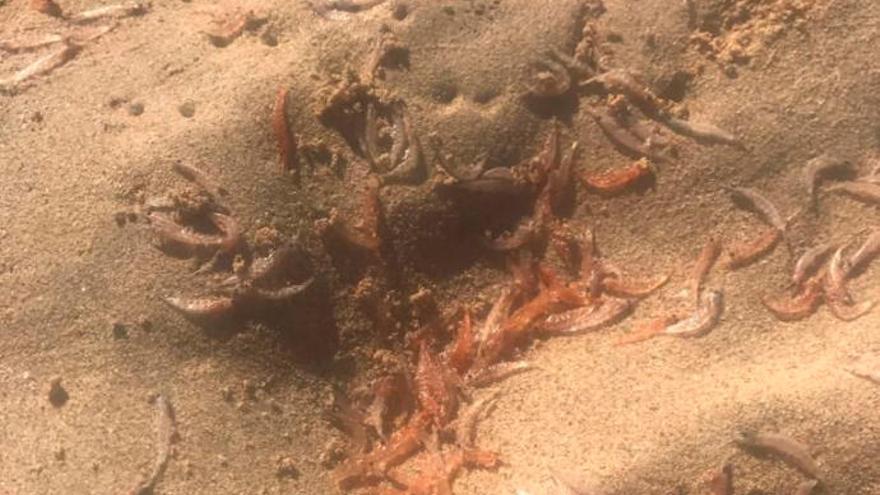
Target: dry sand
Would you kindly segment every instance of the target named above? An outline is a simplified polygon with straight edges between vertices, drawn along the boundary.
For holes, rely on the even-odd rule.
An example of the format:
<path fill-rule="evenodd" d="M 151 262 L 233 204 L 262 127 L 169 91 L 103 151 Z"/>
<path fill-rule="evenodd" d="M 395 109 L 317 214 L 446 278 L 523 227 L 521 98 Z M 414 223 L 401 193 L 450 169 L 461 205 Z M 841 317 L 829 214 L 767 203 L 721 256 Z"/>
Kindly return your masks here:
<path fill-rule="evenodd" d="M 570 54 L 580 37 L 578 0 L 396 1 L 357 13 L 329 10 L 322 18 L 306 1 L 220 2 L 162 0 L 142 16 L 122 19 L 113 31 L 87 43 L 76 58 L 13 95 L 0 95 L 0 494 L 123 493 L 150 469 L 154 456 L 152 394 L 164 393 L 175 407 L 179 437 L 157 493 L 334 493 L 320 455 L 341 436 L 322 417 L 333 388 L 367 365 L 372 327 L 350 295 L 357 280 L 336 268 L 312 230 L 314 221 L 351 202 L 345 183 L 321 164 L 305 169 L 302 187 L 280 174 L 269 119 L 276 87 L 289 86 L 291 123 L 304 142 L 322 140 L 338 152 L 352 154 L 342 138 L 314 117 L 329 75 L 362 68 L 381 29 L 390 30 L 410 53 L 407 66 L 386 69 L 381 86 L 405 100 L 419 135 L 437 134 L 457 163 L 471 163 L 484 154 L 498 164 L 513 164 L 534 154 L 558 116 L 565 141 L 581 143 L 580 169 L 604 169 L 630 162 L 614 149 L 581 107 L 596 100 L 569 98 L 547 106 L 523 100 L 536 66 L 552 48 Z M 724 288 L 727 304 L 721 323 L 710 335 L 696 340 L 658 339 L 622 348 L 612 346 L 619 336 L 675 298 L 687 266 L 710 234 L 732 237 L 757 225 L 754 218 L 732 206 L 722 186 L 747 185 L 764 191 L 788 214 L 807 204 L 800 173 L 806 160 L 826 150 L 850 158 L 867 172 L 867 159 L 880 150 L 880 3 L 863 0 L 605 0 L 606 12 L 595 20 L 609 66 L 637 70 L 660 94 L 680 101 L 692 117 L 728 129 L 743 138 L 747 151 L 675 138 L 680 156 L 659 168 L 655 189 L 608 199 L 580 194 L 574 225 L 593 225 L 604 253 L 637 271 L 674 270 L 674 280 L 622 324 L 590 335 L 541 341 L 524 356 L 540 368 L 497 385 L 501 402 L 479 431 L 478 444 L 503 455 L 502 469 L 468 473 L 455 484 L 456 494 L 559 493 L 549 476 L 554 469 L 593 481 L 612 494 L 707 494 L 701 475 L 728 459 L 736 465 L 736 493 L 791 494 L 803 476 L 779 461 L 747 456 L 730 443 L 737 430 L 779 430 L 809 444 L 825 475 L 825 494 L 880 494 L 880 387 L 843 371 L 859 355 L 880 351 L 879 311 L 844 325 L 823 309 L 805 321 L 781 324 L 762 307 L 759 296 L 784 288 L 793 259 L 782 246 L 754 266 L 732 273 L 713 272 L 709 285 Z M 206 285 L 191 261 L 171 258 L 153 246 L 151 230 L 141 221 L 118 227 L 113 216 L 180 184 L 168 167 L 177 160 L 200 166 L 228 189 L 230 206 L 251 236 L 262 225 L 286 233 L 303 232 L 323 282 L 298 309 L 274 325 L 252 325 L 233 333 L 192 325 L 160 302 L 163 296 L 199 293 Z M 397 298 L 428 286 L 444 306 L 493 299 L 506 275 L 501 260 L 478 247 L 479 228 L 494 227 L 490 204 L 474 213 L 421 187 L 389 186 L 382 194 L 400 273 Z M 877 209 L 837 196 L 826 196 L 819 212 L 797 217 L 789 235 L 796 252 L 821 240 L 844 240 L 877 223 Z M 31 10 L 25 0 L 0 1 L 0 40 L 29 39 L 70 29 L 64 22 Z M 235 9 L 253 9 L 268 21 L 221 48 L 207 41 L 213 15 Z M 10 55 L 0 52 L 0 77 L 6 77 L 46 51 Z M 861 299 L 880 298 L 874 267 L 852 285 Z M 71 397 L 61 408 L 49 404 L 46 389 L 56 375 Z M 61 1 L 66 13 L 96 6 L 87 0 Z M 714 49 L 690 40 L 702 28 Z M 339 346 L 327 349 L 325 336 L 339 333 Z M 126 337 L 114 338 L 113 323 L 125 325 Z M 278 469 L 285 462 L 297 467 L 293 477 Z M 195 107 L 191 118 L 179 111 L 184 103 Z"/>

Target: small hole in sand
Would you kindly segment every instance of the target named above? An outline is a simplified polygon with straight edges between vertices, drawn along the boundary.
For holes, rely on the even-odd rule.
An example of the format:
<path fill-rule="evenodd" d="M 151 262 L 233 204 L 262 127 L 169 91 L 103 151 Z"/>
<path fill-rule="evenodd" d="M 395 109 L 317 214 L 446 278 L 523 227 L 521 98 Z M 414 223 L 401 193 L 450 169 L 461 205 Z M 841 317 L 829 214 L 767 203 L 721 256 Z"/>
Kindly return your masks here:
<path fill-rule="evenodd" d="M 402 2 L 398 2 L 393 8 L 392 13 L 393 18 L 399 21 L 404 20 L 408 16 L 409 12 L 409 8 L 407 4 Z"/>
<path fill-rule="evenodd" d="M 475 93 L 473 99 L 474 102 L 480 104 L 486 104 L 490 102 L 496 98 L 499 94 L 497 90 L 493 88 L 482 88 Z"/>
<path fill-rule="evenodd" d="M 431 95 L 434 100 L 440 103 L 449 103 L 453 101 L 458 94 L 458 89 L 455 84 L 448 82 L 437 82 L 432 88 Z"/>
<path fill-rule="evenodd" d="M 686 95 L 688 88 L 693 77 L 692 75 L 684 71 L 676 71 L 669 76 L 661 85 L 660 96 L 673 101 L 679 102 L 683 100 Z"/>
<path fill-rule="evenodd" d="M 270 47 L 274 47 L 278 45 L 278 41 L 277 37 L 273 32 L 269 31 L 265 31 L 260 37 L 260 39 L 265 45 Z"/>

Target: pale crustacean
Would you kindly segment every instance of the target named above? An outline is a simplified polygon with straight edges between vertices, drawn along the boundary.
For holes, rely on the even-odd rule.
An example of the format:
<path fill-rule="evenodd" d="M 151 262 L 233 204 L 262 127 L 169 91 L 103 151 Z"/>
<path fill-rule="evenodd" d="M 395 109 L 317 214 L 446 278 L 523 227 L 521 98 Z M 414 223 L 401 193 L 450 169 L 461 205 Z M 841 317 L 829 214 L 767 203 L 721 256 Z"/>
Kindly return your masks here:
<path fill-rule="evenodd" d="M 209 295 L 194 297 L 171 296 L 163 299 L 167 304 L 187 317 L 195 320 L 216 319 L 235 317 L 250 317 L 266 305 L 288 304 L 310 287 L 313 280 L 308 270 L 306 258 L 296 239 L 291 239 L 263 257 L 254 257 L 244 239 L 242 230 L 235 217 L 223 203 L 227 191 L 218 185 L 202 170 L 189 164 L 175 163 L 172 169 L 197 187 L 195 192 L 185 189 L 183 193 L 149 200 L 145 206 L 145 215 L 162 248 L 173 254 L 212 260 L 202 268 L 215 269 L 219 266 L 236 266 L 235 272 L 214 287 Z"/>
<path fill-rule="evenodd" d="M 23 40 L 13 38 L 0 40 L 0 54 L 5 53 L 15 55 L 51 49 L 10 76 L 4 78 L 0 77 L 0 94 L 17 94 L 35 82 L 38 77 L 45 76 L 74 59 L 93 41 L 114 30 L 118 25 L 119 20 L 126 17 L 141 16 L 148 12 L 150 7 L 147 2 L 133 1 L 94 8 L 74 13 L 64 12 L 61 6 L 52 0 L 37 0 L 30 2 L 30 7 L 39 12 L 57 19 L 66 27 L 63 33 L 46 34 L 39 37 Z M 102 26 L 91 25 L 100 21 L 106 21 Z"/>

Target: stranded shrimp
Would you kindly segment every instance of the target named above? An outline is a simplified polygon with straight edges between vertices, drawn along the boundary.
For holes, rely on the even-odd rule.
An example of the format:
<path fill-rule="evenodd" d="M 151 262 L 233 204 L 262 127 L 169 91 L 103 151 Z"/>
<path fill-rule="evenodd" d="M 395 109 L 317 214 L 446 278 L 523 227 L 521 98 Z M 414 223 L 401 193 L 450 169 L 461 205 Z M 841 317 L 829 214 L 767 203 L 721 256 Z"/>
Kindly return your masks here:
<path fill-rule="evenodd" d="M 716 238 L 712 237 L 707 242 L 702 249 L 694 266 L 691 272 L 690 279 L 690 290 L 695 302 L 698 303 L 702 285 L 711 269 L 717 260 L 721 252 L 721 244 Z"/>
<path fill-rule="evenodd" d="M 808 249 L 799 257 L 795 265 L 792 276 L 792 285 L 799 288 L 809 276 L 813 274 L 836 248 L 836 245 L 832 243 L 823 243 Z"/>
<path fill-rule="evenodd" d="M 277 91 L 272 116 L 272 126 L 276 137 L 279 155 L 280 168 L 283 173 L 293 169 L 294 175 L 299 175 L 297 155 L 297 145 L 295 137 L 292 135 L 289 127 L 287 111 L 288 89 L 282 85 Z"/>
<path fill-rule="evenodd" d="M 241 230 L 236 220 L 230 216 L 215 212 L 209 213 L 208 218 L 220 234 L 206 234 L 195 231 L 176 222 L 168 215 L 152 211 L 148 216 L 152 227 L 162 244 L 167 244 L 182 248 L 192 254 L 219 250 L 225 253 L 232 252 L 239 244 L 241 237 Z"/>
<path fill-rule="evenodd" d="M 852 165 L 849 161 L 838 159 L 827 154 L 823 154 L 808 161 L 804 167 L 803 174 L 803 181 L 808 194 L 808 199 L 811 206 L 815 208 L 817 199 L 816 190 L 818 183 L 830 175 L 836 173 L 851 173 L 853 169 Z"/>
<path fill-rule="evenodd" d="M 583 182 L 587 188 L 602 194 L 615 194 L 623 191 L 640 181 L 648 178 L 652 176 L 654 172 L 652 167 L 647 159 L 643 158 L 630 165 L 607 171 L 584 174 L 582 178 Z"/>
<path fill-rule="evenodd" d="M 824 276 L 824 272 L 808 280 L 798 293 L 792 296 L 787 295 L 774 297 L 764 296 L 762 299 L 763 304 L 780 320 L 785 321 L 794 321 L 803 319 L 815 313 L 822 301 L 823 296 L 822 283 Z"/>
<path fill-rule="evenodd" d="M 744 187 L 737 187 L 735 188 L 727 188 L 730 192 L 736 204 L 752 211 L 759 215 L 762 219 L 772 227 L 782 233 L 786 231 L 787 222 L 773 203 L 762 194 L 756 190 Z"/>
<path fill-rule="evenodd" d="M 593 331 L 616 322 L 625 316 L 634 307 L 633 300 L 613 297 L 604 297 L 595 305 L 588 305 L 564 312 L 548 316 L 540 327 L 540 332 L 551 335 L 571 335 Z"/>
<path fill-rule="evenodd" d="M 701 295 L 699 305 L 695 313 L 689 317 L 665 328 L 659 332 L 662 335 L 693 338 L 705 335 L 715 327 L 721 316 L 723 309 L 723 296 L 721 291 L 710 290 Z"/>
<path fill-rule="evenodd" d="M 848 260 L 844 258 L 843 254 L 845 247 L 839 247 L 830 260 L 828 270 L 825 275 L 823 288 L 826 301 L 833 315 L 842 321 L 853 321 L 868 313 L 874 307 L 875 301 L 866 301 L 857 304 L 853 302 L 846 285 L 852 268 Z"/>
<path fill-rule="evenodd" d="M 808 476 L 814 479 L 820 479 L 820 469 L 811 455 L 807 446 L 783 434 L 767 432 L 743 432 L 735 437 L 734 442 L 746 449 L 768 452 L 779 457 Z"/>
<path fill-rule="evenodd" d="M 765 231 L 758 237 L 732 245 L 727 250 L 727 258 L 724 264 L 725 268 L 732 270 L 738 269 L 750 265 L 773 250 L 781 239 L 782 235 L 780 231 L 775 229 L 765 229 Z"/>

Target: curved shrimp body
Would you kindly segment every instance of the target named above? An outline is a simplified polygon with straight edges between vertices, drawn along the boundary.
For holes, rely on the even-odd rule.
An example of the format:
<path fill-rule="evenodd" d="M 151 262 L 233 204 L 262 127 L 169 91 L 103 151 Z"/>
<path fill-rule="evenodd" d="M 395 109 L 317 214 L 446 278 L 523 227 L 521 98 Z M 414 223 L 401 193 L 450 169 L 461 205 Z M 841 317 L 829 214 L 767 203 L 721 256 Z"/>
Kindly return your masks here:
<path fill-rule="evenodd" d="M 687 337 L 691 338 L 703 336 L 713 329 L 719 320 L 723 309 L 723 296 L 721 291 L 706 291 L 700 298 L 700 304 L 694 314 L 690 317 L 665 328 L 660 334 L 682 337 Z"/>
<path fill-rule="evenodd" d="M 208 218 L 220 234 L 208 234 L 197 232 L 190 228 L 182 225 L 172 219 L 170 215 L 157 212 L 152 212 L 147 215 L 154 231 L 162 243 L 179 247 L 192 254 L 210 252 L 219 250 L 226 253 L 234 251 L 237 247 L 241 238 L 241 232 L 238 222 L 232 217 L 221 213 L 213 212 L 209 213 Z"/>

